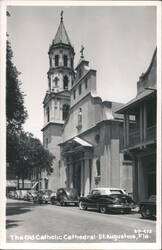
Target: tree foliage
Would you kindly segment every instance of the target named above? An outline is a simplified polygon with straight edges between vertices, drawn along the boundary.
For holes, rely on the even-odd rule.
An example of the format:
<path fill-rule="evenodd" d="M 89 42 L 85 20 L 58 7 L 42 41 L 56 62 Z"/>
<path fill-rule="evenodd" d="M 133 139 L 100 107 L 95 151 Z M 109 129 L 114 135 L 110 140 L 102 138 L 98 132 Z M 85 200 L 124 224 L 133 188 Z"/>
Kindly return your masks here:
<path fill-rule="evenodd" d="M 21 83 L 20 82 L 18 78 L 19 74 L 20 74 L 17 70 L 12 61 L 13 57 L 13 54 L 9 41 L 7 41 L 6 62 L 6 107 L 7 125 L 7 129 L 8 133 L 15 133 L 21 130 L 24 123 L 27 117 L 27 113 L 26 109 L 24 105 L 24 95 L 20 88 Z"/>
<path fill-rule="evenodd" d="M 39 139 L 32 137 L 34 136 L 30 133 L 22 132 L 17 136 L 17 147 L 16 149 L 18 154 L 17 155 L 15 160 L 17 161 L 19 168 L 19 172 L 22 174 L 24 172 L 24 168 L 26 173 L 30 173 L 31 172 L 33 168 L 37 169 L 40 171 L 46 169 L 49 174 L 51 172 L 51 168 L 54 157 L 49 151 L 44 148 Z"/>
<path fill-rule="evenodd" d="M 13 53 L 9 42 L 7 40 L 6 65 L 6 106 L 7 128 L 7 161 L 14 172 L 15 173 L 15 177 L 18 176 L 18 178 L 24 180 L 25 177 L 29 175 L 33 168 L 35 168 L 39 170 L 46 169 L 48 174 L 51 172 L 51 168 L 54 156 L 50 152 L 44 148 L 39 139 L 34 138 L 32 134 L 23 131 L 23 125 L 27 117 L 27 111 L 24 105 L 24 95 L 20 88 L 21 84 L 18 78 L 19 74 L 20 74 L 17 70 L 12 61 L 13 57 Z"/>

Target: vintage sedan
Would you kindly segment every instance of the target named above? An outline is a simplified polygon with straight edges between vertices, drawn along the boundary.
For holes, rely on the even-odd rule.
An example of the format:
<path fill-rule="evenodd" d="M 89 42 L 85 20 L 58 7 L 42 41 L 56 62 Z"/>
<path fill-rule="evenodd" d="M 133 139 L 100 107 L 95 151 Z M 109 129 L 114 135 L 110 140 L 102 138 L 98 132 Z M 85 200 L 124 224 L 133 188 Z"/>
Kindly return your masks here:
<path fill-rule="evenodd" d="M 16 199 L 17 198 L 17 194 L 15 190 L 11 190 L 8 194 L 8 198 L 12 199 Z"/>
<path fill-rule="evenodd" d="M 56 191 L 53 191 L 50 197 L 51 203 L 53 205 L 57 203 L 56 195 Z"/>
<path fill-rule="evenodd" d="M 151 195 L 148 200 L 145 200 L 139 203 L 139 205 L 140 211 L 139 211 L 142 217 L 146 219 L 156 218 L 156 195 Z"/>
<path fill-rule="evenodd" d="M 57 191 L 56 196 L 56 200 L 61 206 L 72 205 L 78 205 L 78 194 L 76 190 L 77 189 L 71 188 L 59 188 Z"/>
<path fill-rule="evenodd" d="M 29 201 L 36 202 L 37 200 L 37 191 L 35 190 L 29 190 L 24 197 L 24 200 Z"/>
<path fill-rule="evenodd" d="M 40 203 L 45 203 L 46 204 L 50 202 L 51 200 L 51 195 L 53 192 L 54 191 L 47 189 L 43 189 L 45 190 L 39 190 L 37 196 L 37 202 Z"/>
<path fill-rule="evenodd" d="M 135 203 L 130 196 L 129 197 L 123 189 L 115 188 L 94 188 L 87 197 L 80 197 L 79 202 L 79 208 L 82 210 L 86 210 L 87 208 L 91 208 L 96 209 L 102 213 L 110 212 L 121 213 L 130 213 L 132 208 L 135 208 Z"/>

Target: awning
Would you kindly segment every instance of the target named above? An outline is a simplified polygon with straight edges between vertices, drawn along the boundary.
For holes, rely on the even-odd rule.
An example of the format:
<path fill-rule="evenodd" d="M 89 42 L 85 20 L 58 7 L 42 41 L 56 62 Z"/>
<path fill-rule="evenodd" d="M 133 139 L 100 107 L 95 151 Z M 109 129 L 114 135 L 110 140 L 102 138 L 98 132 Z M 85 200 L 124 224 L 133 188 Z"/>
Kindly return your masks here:
<path fill-rule="evenodd" d="M 6 182 L 6 186 L 9 187 L 17 187 L 17 180 L 7 180 Z"/>
<path fill-rule="evenodd" d="M 73 138 L 74 141 L 85 147 L 93 147 L 93 145 L 82 139 L 78 137 Z"/>
<path fill-rule="evenodd" d="M 38 184 L 38 182 L 36 182 L 32 187 L 31 189 L 34 189 Z"/>
<path fill-rule="evenodd" d="M 90 143 L 78 137 L 75 137 L 66 142 L 64 142 L 63 147 L 62 154 L 71 154 L 80 152 L 84 152 L 86 148 L 87 149 L 93 149 L 93 145 Z"/>

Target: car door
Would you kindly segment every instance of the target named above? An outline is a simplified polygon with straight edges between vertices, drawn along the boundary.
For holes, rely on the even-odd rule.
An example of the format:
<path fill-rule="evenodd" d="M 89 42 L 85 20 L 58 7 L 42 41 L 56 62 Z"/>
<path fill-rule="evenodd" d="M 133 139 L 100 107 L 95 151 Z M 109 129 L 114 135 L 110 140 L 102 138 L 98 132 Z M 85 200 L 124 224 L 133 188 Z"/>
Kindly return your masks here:
<path fill-rule="evenodd" d="M 94 208 L 97 208 L 99 199 L 100 199 L 100 195 L 101 196 L 99 191 L 93 190 L 92 191 L 87 197 L 87 201 L 88 205 L 87 203 L 88 207 Z"/>

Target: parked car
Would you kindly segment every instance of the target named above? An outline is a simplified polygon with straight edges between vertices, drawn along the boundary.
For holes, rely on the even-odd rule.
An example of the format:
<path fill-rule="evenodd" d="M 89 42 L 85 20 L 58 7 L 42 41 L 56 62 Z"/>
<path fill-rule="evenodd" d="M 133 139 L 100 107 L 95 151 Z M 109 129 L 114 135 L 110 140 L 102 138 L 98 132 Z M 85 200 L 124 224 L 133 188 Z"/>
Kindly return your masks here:
<path fill-rule="evenodd" d="M 56 200 L 61 206 L 72 205 L 78 205 L 78 194 L 76 189 L 72 188 L 59 188 L 57 191 L 56 196 Z"/>
<path fill-rule="evenodd" d="M 24 197 L 24 200 L 29 201 L 31 201 L 36 202 L 37 200 L 37 191 L 35 190 L 29 190 Z"/>
<path fill-rule="evenodd" d="M 51 200 L 51 194 L 54 192 L 51 190 L 46 189 L 44 190 L 39 190 L 37 195 L 37 199 L 38 203 L 46 203 L 46 204 L 50 202 Z"/>
<path fill-rule="evenodd" d="M 79 207 L 81 210 L 85 210 L 88 208 L 92 208 L 96 209 L 102 213 L 110 212 L 121 213 L 130 213 L 132 208 L 135 208 L 135 203 L 131 197 L 127 195 L 125 191 L 123 189 L 117 188 L 93 188 L 87 197 L 80 197 L 79 202 Z"/>
<path fill-rule="evenodd" d="M 14 199 L 18 196 L 17 195 L 15 190 L 11 190 L 13 191 L 9 191 L 8 196 L 8 198 L 13 199 Z"/>
<path fill-rule="evenodd" d="M 56 193 L 57 192 L 53 191 L 50 197 L 51 201 L 52 205 L 53 204 L 57 203 L 56 194 Z"/>
<path fill-rule="evenodd" d="M 18 199 L 19 201 L 21 194 L 21 190 L 17 189 L 19 190 L 16 190 L 15 200 L 16 199 Z"/>
<path fill-rule="evenodd" d="M 23 200 L 24 200 L 24 198 L 28 191 L 26 190 L 19 190 L 19 195 L 18 199 Z"/>
<path fill-rule="evenodd" d="M 139 203 L 139 207 L 140 209 L 139 211 L 142 217 L 147 219 L 152 218 L 156 218 L 156 195 L 151 195 L 148 200 L 145 200 Z"/>

